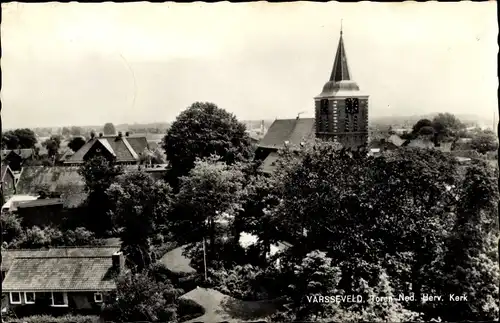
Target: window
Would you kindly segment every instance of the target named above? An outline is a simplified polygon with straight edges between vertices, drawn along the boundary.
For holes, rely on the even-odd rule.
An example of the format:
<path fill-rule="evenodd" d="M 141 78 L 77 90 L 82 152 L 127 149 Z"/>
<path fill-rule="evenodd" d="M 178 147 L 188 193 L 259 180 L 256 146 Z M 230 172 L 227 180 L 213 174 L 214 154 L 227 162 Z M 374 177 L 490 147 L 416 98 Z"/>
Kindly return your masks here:
<path fill-rule="evenodd" d="M 67 295 L 66 293 L 58 292 L 53 292 L 52 295 L 51 300 L 52 298 L 52 306 L 55 307 L 67 307 L 68 305 L 68 300 Z"/>
<path fill-rule="evenodd" d="M 19 292 L 11 292 L 10 295 L 10 303 L 13 304 L 21 304 L 21 293 Z"/>
<path fill-rule="evenodd" d="M 34 304 L 35 302 L 35 293 L 33 292 L 26 292 L 24 293 L 25 299 L 25 303 L 28 304 Z"/>
<path fill-rule="evenodd" d="M 94 301 L 97 303 L 102 303 L 103 301 L 103 297 L 102 293 L 97 292 L 95 293 L 94 294 Z"/>
<path fill-rule="evenodd" d="M 328 105 L 328 100 L 326 99 L 322 99 L 320 102 L 320 107 L 322 116 L 323 115 L 327 115 L 328 113 L 329 108 Z"/>

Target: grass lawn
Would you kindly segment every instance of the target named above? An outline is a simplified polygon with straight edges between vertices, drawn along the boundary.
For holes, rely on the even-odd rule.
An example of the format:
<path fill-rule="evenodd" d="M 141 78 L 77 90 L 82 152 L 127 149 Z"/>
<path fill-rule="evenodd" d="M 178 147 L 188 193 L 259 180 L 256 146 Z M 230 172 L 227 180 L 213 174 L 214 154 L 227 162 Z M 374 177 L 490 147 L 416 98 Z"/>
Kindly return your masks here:
<path fill-rule="evenodd" d="M 185 323 L 205 322 L 225 322 L 236 323 L 260 321 L 276 312 L 278 306 L 270 301 L 256 301 L 254 302 L 238 300 L 213 289 L 197 288 L 180 297 L 195 301 L 205 309 L 205 314 L 197 318 L 186 321 Z"/>
<path fill-rule="evenodd" d="M 195 269 L 190 266 L 190 259 L 186 258 L 183 254 L 184 248 L 185 250 L 186 245 L 179 247 L 174 249 L 166 253 L 159 261 L 166 266 L 169 270 L 175 273 L 196 273 Z"/>

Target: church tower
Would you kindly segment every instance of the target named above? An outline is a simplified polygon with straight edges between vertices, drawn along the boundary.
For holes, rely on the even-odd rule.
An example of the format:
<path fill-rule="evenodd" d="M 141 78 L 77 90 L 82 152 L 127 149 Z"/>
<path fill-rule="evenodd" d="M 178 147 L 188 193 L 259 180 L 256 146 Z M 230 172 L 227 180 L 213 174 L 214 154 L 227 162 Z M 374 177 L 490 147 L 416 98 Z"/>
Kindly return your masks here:
<path fill-rule="evenodd" d="M 340 37 L 331 75 L 328 82 L 324 85 L 322 93 L 314 98 L 315 102 L 315 130 L 316 138 L 340 143 L 345 148 L 355 149 L 368 144 L 368 95 L 361 92 L 359 86 L 352 79 L 348 66 L 341 27 Z"/>

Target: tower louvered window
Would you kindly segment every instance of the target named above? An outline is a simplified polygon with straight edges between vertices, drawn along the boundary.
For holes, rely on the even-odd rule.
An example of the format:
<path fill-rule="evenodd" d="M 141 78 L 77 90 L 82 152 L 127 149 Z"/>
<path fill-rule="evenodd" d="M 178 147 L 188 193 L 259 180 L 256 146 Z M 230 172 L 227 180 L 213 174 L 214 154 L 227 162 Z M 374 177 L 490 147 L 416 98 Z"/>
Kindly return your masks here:
<path fill-rule="evenodd" d="M 358 116 L 354 116 L 353 119 L 353 131 L 356 132 L 358 131 Z"/>
<path fill-rule="evenodd" d="M 349 130 L 350 123 L 349 125 L 349 118 L 350 117 L 346 116 L 344 122 L 344 124 L 345 132 L 349 132 L 350 128 Z"/>

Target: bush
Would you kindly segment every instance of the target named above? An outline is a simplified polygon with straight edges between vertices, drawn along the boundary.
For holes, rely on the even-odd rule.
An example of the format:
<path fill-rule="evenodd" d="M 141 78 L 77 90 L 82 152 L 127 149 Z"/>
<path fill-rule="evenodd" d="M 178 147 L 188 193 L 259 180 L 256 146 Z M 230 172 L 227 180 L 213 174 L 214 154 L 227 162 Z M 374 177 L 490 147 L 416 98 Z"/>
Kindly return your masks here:
<path fill-rule="evenodd" d="M 10 243 L 12 241 L 18 238 L 22 235 L 22 230 L 21 223 L 18 217 L 14 214 L 9 212 L 1 215 L 1 225 L 3 232 L 3 238 L 4 242 Z"/>
<path fill-rule="evenodd" d="M 73 230 L 69 230 L 62 232 L 58 229 L 51 227 L 40 228 L 36 226 L 31 227 L 33 228 L 29 228 L 13 239 L 8 248 L 41 248 L 61 246 L 73 246 L 96 245 L 101 245 L 102 241 L 95 238 L 94 233 L 91 232 L 84 228 L 80 227 Z"/>
<path fill-rule="evenodd" d="M 267 295 L 261 291 L 260 277 L 262 274 L 262 270 L 251 265 L 246 265 L 242 266 L 236 266 L 228 271 L 223 269 L 212 272 L 211 278 L 215 288 L 221 291 L 222 293 L 227 294 L 235 298 L 243 300 L 257 300 L 266 299 Z"/>
<path fill-rule="evenodd" d="M 56 323 L 94 323 L 99 322 L 99 316 L 88 316 L 68 315 L 59 317 L 55 317 L 47 315 L 35 315 L 37 316 L 32 316 L 20 318 L 4 318 L 5 322 L 14 323 L 49 323 L 47 322 Z"/>
<path fill-rule="evenodd" d="M 163 240 L 160 244 L 156 244 L 154 240 L 153 242 L 152 251 L 158 260 L 162 258 L 166 253 L 174 249 L 178 246 L 176 242 L 172 241 L 163 242 Z M 156 241 L 157 243 L 159 239 L 159 237 L 158 236 Z"/>
<path fill-rule="evenodd" d="M 179 319 L 182 321 L 188 320 L 194 318 L 201 316 L 205 314 L 205 309 L 200 305 L 194 301 L 190 299 L 186 299 L 180 298 L 178 301 L 178 307 L 177 311 Z"/>

